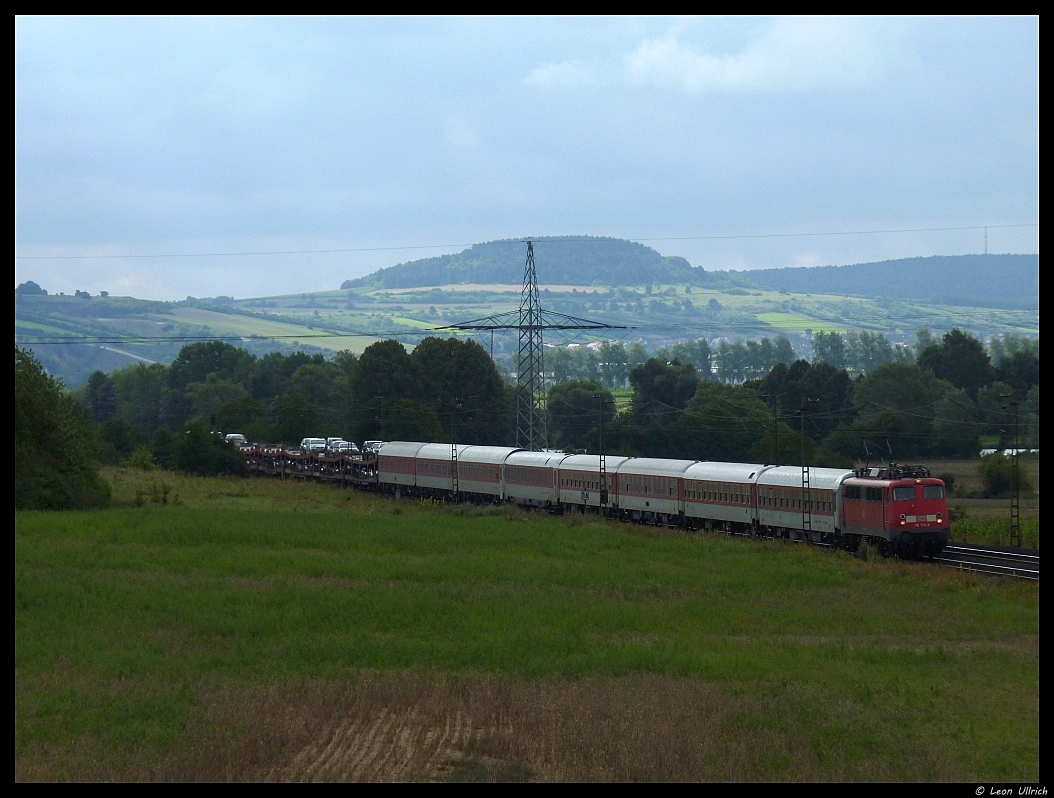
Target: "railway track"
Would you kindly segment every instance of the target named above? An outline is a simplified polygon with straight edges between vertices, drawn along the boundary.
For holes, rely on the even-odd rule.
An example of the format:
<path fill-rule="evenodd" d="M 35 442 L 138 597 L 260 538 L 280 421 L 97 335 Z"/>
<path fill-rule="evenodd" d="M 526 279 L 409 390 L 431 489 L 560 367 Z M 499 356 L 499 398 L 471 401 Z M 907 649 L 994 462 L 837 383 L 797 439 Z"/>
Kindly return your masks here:
<path fill-rule="evenodd" d="M 942 566 L 967 571 L 1004 576 L 1035 581 L 1039 581 L 1039 554 L 964 544 L 952 544 L 946 546 L 939 557 L 934 558 L 934 562 Z"/>

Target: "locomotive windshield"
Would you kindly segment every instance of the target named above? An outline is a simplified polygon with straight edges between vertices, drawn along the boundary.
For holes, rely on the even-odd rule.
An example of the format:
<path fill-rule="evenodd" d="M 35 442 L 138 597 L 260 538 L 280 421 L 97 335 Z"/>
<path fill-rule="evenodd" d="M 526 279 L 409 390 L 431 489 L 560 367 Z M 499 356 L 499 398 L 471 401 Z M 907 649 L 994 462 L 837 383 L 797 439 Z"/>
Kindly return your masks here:
<path fill-rule="evenodd" d="M 893 501 L 906 501 L 915 500 L 917 497 L 916 489 L 913 487 L 893 487 Z"/>
<path fill-rule="evenodd" d="M 944 499 L 944 488 L 939 485 L 931 485 L 929 486 L 924 486 L 923 491 L 923 497 L 926 499 Z"/>

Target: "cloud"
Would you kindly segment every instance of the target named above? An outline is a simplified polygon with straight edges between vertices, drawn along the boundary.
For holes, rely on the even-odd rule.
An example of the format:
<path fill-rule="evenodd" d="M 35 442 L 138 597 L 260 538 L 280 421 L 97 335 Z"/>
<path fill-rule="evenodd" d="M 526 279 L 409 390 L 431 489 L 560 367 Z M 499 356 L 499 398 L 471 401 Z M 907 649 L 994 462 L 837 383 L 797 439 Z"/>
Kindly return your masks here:
<path fill-rule="evenodd" d="M 535 68 L 523 81 L 528 85 L 546 89 L 573 88 L 594 84 L 596 80 L 596 64 L 588 65 L 574 62 L 547 63 Z"/>
<path fill-rule="evenodd" d="M 444 140 L 449 144 L 455 147 L 465 149 L 475 148 L 478 144 L 478 136 L 474 128 L 470 125 L 460 120 L 454 119 L 449 119 L 444 126 Z"/>
<path fill-rule="evenodd" d="M 633 83 L 673 86 L 690 93 L 705 91 L 772 91 L 822 89 L 861 86 L 871 82 L 883 69 L 886 62 L 878 24 L 870 20 L 808 17 L 779 19 L 738 53 L 716 55 L 696 50 L 680 41 L 674 31 L 659 39 L 646 40 L 624 60 L 627 76 Z"/>

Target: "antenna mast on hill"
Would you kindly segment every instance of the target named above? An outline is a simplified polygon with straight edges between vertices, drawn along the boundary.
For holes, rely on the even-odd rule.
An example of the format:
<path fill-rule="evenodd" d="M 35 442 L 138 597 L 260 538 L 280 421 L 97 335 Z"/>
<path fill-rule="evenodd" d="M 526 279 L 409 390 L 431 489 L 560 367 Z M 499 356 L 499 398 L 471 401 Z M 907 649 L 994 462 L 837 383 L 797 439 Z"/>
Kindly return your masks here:
<path fill-rule="evenodd" d="M 519 310 L 438 328 L 440 330 L 518 330 L 516 445 L 534 452 L 546 448 L 545 413 L 545 378 L 543 366 L 543 330 L 603 330 L 628 328 L 543 310 L 540 303 L 532 240 L 528 242 Z"/>

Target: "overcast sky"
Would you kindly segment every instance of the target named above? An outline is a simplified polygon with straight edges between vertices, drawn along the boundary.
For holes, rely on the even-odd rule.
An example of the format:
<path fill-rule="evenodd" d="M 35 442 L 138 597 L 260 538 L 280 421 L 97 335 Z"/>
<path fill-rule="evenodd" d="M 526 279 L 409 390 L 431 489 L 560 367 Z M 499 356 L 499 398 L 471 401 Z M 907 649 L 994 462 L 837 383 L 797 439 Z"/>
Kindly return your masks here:
<path fill-rule="evenodd" d="M 592 234 L 641 239 L 1036 223 L 1038 216 L 1038 19 L 953 19 L 71 19 L 16 19 L 16 255 L 195 253 L 452 245 L 528 235 Z M 32 279 L 54 292 L 81 289 L 166 299 L 223 294 L 241 297 L 335 288 L 348 277 L 451 248 L 300 255 L 152 259 L 16 260 L 16 282 Z M 784 267 L 984 251 L 982 231 L 832 237 L 649 241 L 657 250 L 708 268 Z M 990 252 L 1038 252 L 1038 227 L 990 229 Z"/>

